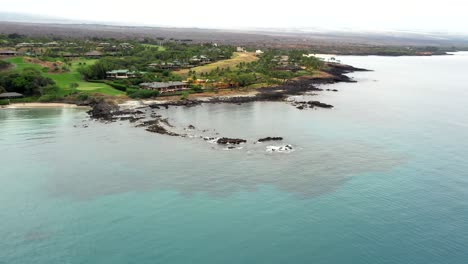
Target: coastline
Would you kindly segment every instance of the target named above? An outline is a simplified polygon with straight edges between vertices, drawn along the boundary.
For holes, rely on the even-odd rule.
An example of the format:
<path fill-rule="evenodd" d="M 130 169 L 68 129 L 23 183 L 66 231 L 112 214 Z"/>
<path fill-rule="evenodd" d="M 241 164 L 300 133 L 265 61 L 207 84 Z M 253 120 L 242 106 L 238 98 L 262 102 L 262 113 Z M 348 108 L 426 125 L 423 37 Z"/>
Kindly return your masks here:
<path fill-rule="evenodd" d="M 37 102 L 23 103 L 12 103 L 8 105 L 0 106 L 0 109 L 16 109 L 39 108 L 62 108 L 93 109 L 98 108 L 104 105 L 113 106 L 104 111 L 104 115 L 94 116 L 90 113 L 91 118 L 100 119 L 111 119 L 118 114 L 113 112 L 136 110 L 138 108 L 145 107 L 154 108 L 174 106 L 184 106 L 188 107 L 208 103 L 230 103 L 239 104 L 258 101 L 279 101 L 288 102 L 287 97 L 297 95 L 312 91 L 329 91 L 338 92 L 338 90 L 317 88 L 317 85 L 338 83 L 341 82 L 357 82 L 345 74 L 360 71 L 370 71 L 366 69 L 356 68 L 352 66 L 343 64 L 328 62 L 328 68 L 319 72 L 312 76 L 303 76 L 288 80 L 279 85 L 262 87 L 255 89 L 228 89 L 217 92 L 212 92 L 196 94 L 191 94 L 188 99 L 182 99 L 178 96 L 161 97 L 147 100 L 136 100 L 128 98 L 119 98 L 103 97 L 97 100 L 85 101 L 54 102 L 46 103 Z"/>
<path fill-rule="evenodd" d="M 298 95 L 313 91 L 318 92 L 322 91 L 335 92 L 339 92 L 334 89 L 325 89 L 317 87 L 317 85 L 332 84 L 342 82 L 357 82 L 352 78 L 347 76 L 348 73 L 363 71 L 370 71 L 370 70 L 358 68 L 348 65 L 336 63 L 328 63 L 329 68 L 320 72 L 316 75 L 312 76 L 303 76 L 288 80 L 283 83 L 278 85 L 260 88 L 253 90 L 232 90 L 224 91 L 217 93 L 191 94 L 187 100 L 182 100 L 177 96 L 138 101 L 134 100 L 129 100 L 118 104 L 119 108 L 127 110 L 138 107 L 150 107 L 155 108 L 159 107 L 180 106 L 184 106 L 188 107 L 201 104 L 218 103 L 228 103 L 239 104 L 260 101 L 281 101 L 288 102 L 287 98 L 290 96 Z"/>
<path fill-rule="evenodd" d="M 14 103 L 0 107 L 0 109 L 18 109 L 39 108 L 61 108 L 80 109 L 89 109 L 89 106 L 80 106 L 76 104 L 60 103 L 39 103 L 36 102 L 32 103 Z"/>
<path fill-rule="evenodd" d="M 329 68 L 325 70 L 320 74 L 316 76 L 305 76 L 286 81 L 281 85 L 269 87 L 259 88 L 251 92 L 241 91 L 234 91 L 221 94 L 197 96 L 188 99 L 172 98 L 164 98 L 164 100 L 147 100 L 143 101 L 129 100 L 120 102 L 116 101 L 103 99 L 92 104 L 92 109 L 88 112 L 90 119 L 106 123 L 121 121 L 127 121 L 137 127 L 142 128 L 149 132 L 163 135 L 179 137 L 194 137 L 193 132 L 197 131 L 199 134 L 195 136 L 207 141 L 216 143 L 220 145 L 230 145 L 228 149 L 236 149 L 231 145 L 245 144 L 247 140 L 239 138 L 229 138 L 223 137 L 218 134 L 214 135 L 206 134 L 206 130 L 199 131 L 192 125 L 185 127 L 177 127 L 170 123 L 168 118 L 163 116 L 160 110 L 172 107 L 192 107 L 207 104 L 233 104 L 242 105 L 243 103 L 260 102 L 283 102 L 296 108 L 300 111 L 320 108 L 331 110 L 334 106 L 323 102 L 311 100 L 309 101 L 302 101 L 290 100 L 291 96 L 304 94 L 308 92 L 339 92 L 337 89 L 318 87 L 318 85 L 339 83 L 340 82 L 355 82 L 357 81 L 345 74 L 360 71 L 370 71 L 348 65 L 329 63 Z M 265 135 L 265 138 L 258 140 L 277 140 L 281 141 L 282 137 L 275 135 Z M 278 151 L 292 151 L 292 146 L 286 145 L 281 147 Z"/>

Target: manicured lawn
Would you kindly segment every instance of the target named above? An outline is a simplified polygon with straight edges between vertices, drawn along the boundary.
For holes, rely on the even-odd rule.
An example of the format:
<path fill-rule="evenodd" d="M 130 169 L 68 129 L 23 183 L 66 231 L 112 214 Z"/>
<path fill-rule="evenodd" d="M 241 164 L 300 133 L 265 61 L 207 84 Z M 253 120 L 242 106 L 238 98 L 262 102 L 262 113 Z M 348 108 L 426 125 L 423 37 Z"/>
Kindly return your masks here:
<path fill-rule="evenodd" d="M 4 60 L 15 65 L 15 68 L 12 70 L 16 70 L 20 71 L 26 68 L 32 68 L 40 70 L 43 68 L 40 65 L 28 63 L 24 61 L 22 57 L 16 57 L 12 58 L 8 58 Z"/>
<path fill-rule="evenodd" d="M 107 95 L 115 96 L 120 95 L 124 95 L 125 93 L 121 91 L 117 90 L 106 84 L 102 83 L 95 83 L 89 82 L 82 80 L 77 69 L 83 65 L 90 65 L 94 64 L 98 60 L 93 60 L 82 59 L 80 60 L 72 61 L 72 65 L 69 72 L 53 74 L 54 73 L 43 73 L 43 75 L 50 78 L 55 81 L 57 85 L 60 89 L 60 95 L 66 95 L 72 92 L 70 86 L 73 82 L 78 84 L 77 90 L 82 92 L 91 94 L 96 93 Z M 11 58 L 6 60 L 16 65 L 15 70 L 22 70 L 26 68 L 31 67 L 40 70 L 43 68 L 40 65 L 29 63 L 24 62 L 22 57 L 15 58 Z"/>
<path fill-rule="evenodd" d="M 238 66 L 241 62 L 249 63 L 258 60 L 254 53 L 245 53 L 235 52 L 232 58 L 225 60 L 218 61 L 210 64 L 193 68 L 191 70 L 196 72 L 198 74 L 203 73 L 207 73 L 219 67 L 220 69 L 225 68 L 229 68 L 233 69 Z M 177 72 L 175 73 L 181 76 L 185 77 L 188 75 L 189 69 L 185 69 Z"/>
<path fill-rule="evenodd" d="M 143 44 L 143 46 L 147 47 L 158 48 L 158 51 L 166 51 L 166 48 L 162 46 L 150 44 Z"/>

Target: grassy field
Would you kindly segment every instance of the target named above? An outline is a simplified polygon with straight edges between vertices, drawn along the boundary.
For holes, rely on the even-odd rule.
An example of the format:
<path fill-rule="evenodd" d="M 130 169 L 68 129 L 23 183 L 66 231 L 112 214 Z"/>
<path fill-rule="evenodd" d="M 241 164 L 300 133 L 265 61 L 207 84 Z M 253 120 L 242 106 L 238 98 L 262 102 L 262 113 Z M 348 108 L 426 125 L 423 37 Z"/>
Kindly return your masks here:
<path fill-rule="evenodd" d="M 238 66 L 241 62 L 249 63 L 257 60 L 258 59 L 255 55 L 254 53 L 245 53 L 235 52 L 232 58 L 225 60 L 218 61 L 210 64 L 193 68 L 191 70 L 196 72 L 197 74 L 210 72 L 210 71 L 214 70 L 219 67 L 220 69 L 229 67 L 233 69 Z M 187 77 L 189 70 L 190 69 L 186 69 L 179 71 L 175 73 L 181 76 L 186 77 Z"/>
<path fill-rule="evenodd" d="M 24 61 L 22 57 L 15 57 L 6 59 L 4 60 L 11 63 L 14 65 L 13 71 L 14 70 L 20 71 L 26 68 L 33 68 L 39 70 L 43 69 L 42 68 L 40 65 L 28 63 Z"/>
<path fill-rule="evenodd" d="M 89 82 L 82 80 L 78 69 L 81 65 L 90 65 L 94 64 L 97 60 L 80 59 L 73 61 L 69 72 L 61 73 L 53 74 L 55 73 L 43 73 L 43 75 L 50 78 L 54 80 L 59 88 L 60 88 L 59 95 L 63 96 L 69 94 L 74 90 L 70 86 L 73 82 L 78 84 L 77 90 L 84 93 L 90 94 L 94 94 L 96 93 L 106 95 L 116 96 L 125 94 L 124 92 L 117 90 L 106 84 L 102 83 L 95 83 Z M 18 71 L 27 68 L 34 68 L 40 70 L 43 68 L 40 65 L 31 63 L 24 62 L 23 57 L 17 57 L 5 60 L 14 64 L 15 66 L 14 70 Z"/>
<path fill-rule="evenodd" d="M 162 46 L 151 44 L 143 44 L 144 47 L 154 48 L 158 48 L 158 51 L 166 51 L 166 48 Z"/>

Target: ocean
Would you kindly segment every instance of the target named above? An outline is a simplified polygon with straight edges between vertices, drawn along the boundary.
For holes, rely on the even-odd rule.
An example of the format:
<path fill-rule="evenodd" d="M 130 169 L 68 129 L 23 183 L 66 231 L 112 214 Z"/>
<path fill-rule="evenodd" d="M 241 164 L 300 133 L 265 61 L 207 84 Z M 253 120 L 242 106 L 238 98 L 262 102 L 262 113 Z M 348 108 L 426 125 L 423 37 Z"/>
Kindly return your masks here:
<path fill-rule="evenodd" d="M 350 74 L 358 83 L 342 83 L 321 87 L 340 91 L 298 96 L 335 105 L 334 109 L 300 110 L 285 102 L 258 102 L 239 105 L 229 104 L 202 105 L 190 108 L 177 107 L 159 111 L 178 127 L 195 126 L 192 138 L 173 137 L 150 133 L 125 121 L 106 124 L 89 120 L 85 111 L 78 109 L 0 109 L 0 264 L 127 263 L 356 263 L 425 263 L 468 263 L 468 95 L 468 53 L 457 53 L 452 56 L 416 57 L 339 57 L 342 62 L 374 71 Z M 246 138 L 249 142 L 239 149 L 229 150 L 200 139 L 200 135 Z M 286 153 L 268 153 L 267 147 L 291 144 L 294 150 Z M 269 136 L 282 136 L 285 141 L 253 144 L 256 139 Z"/>

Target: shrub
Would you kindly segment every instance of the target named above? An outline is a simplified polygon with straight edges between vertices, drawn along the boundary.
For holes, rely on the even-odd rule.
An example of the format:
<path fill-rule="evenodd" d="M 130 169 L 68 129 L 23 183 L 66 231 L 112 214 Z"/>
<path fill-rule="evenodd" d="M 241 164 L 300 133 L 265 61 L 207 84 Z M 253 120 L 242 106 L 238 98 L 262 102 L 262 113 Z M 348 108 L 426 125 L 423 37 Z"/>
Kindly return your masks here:
<path fill-rule="evenodd" d="M 25 95 L 26 96 L 37 95 L 42 94 L 43 90 L 48 88 L 48 86 L 55 84 L 53 80 L 49 78 L 43 77 L 40 72 L 36 70 L 31 68 L 27 68 L 19 72 L 14 72 L 0 73 L 0 86 L 4 87 L 8 92 L 17 92 Z"/>
<path fill-rule="evenodd" d="M 56 94 L 48 94 L 44 95 L 40 97 L 39 97 L 38 101 L 41 102 L 50 102 L 57 101 L 61 98 Z"/>
<path fill-rule="evenodd" d="M 203 91 L 203 87 L 200 85 L 191 85 L 190 88 L 191 88 L 193 92 L 198 93 L 202 93 Z"/>
<path fill-rule="evenodd" d="M 187 100 L 189 97 L 189 92 L 187 91 L 185 91 L 181 93 L 181 95 L 180 99 L 183 100 Z"/>
<path fill-rule="evenodd" d="M 58 86 L 57 86 L 54 84 L 50 84 L 44 87 L 39 88 L 39 91 L 41 95 L 47 95 L 54 94 L 58 94 L 59 90 Z"/>
<path fill-rule="evenodd" d="M 7 99 L 2 99 L 4 100 L 0 100 L 0 105 L 9 105 L 10 103 L 11 102 Z"/>
<path fill-rule="evenodd" d="M 85 101 L 89 99 L 89 95 L 88 94 L 84 94 L 82 93 L 77 96 L 77 100 L 81 101 Z"/>
<path fill-rule="evenodd" d="M 144 99 L 153 97 L 157 97 L 159 95 L 159 91 L 148 90 L 140 89 L 127 89 L 127 94 L 130 98 L 137 99 Z"/>
<path fill-rule="evenodd" d="M 8 63 L 10 62 L 0 60 L 0 69 L 8 69 L 6 68 L 10 67 L 11 63 Z"/>
<path fill-rule="evenodd" d="M 35 96 L 31 96 L 31 97 L 18 98 L 14 99 L 10 99 L 10 103 L 28 103 L 37 102 L 39 97 Z"/>
<path fill-rule="evenodd" d="M 125 92 L 127 89 L 127 85 L 122 84 L 114 82 L 107 82 L 107 84 L 114 88 L 118 90 L 123 91 Z"/>

